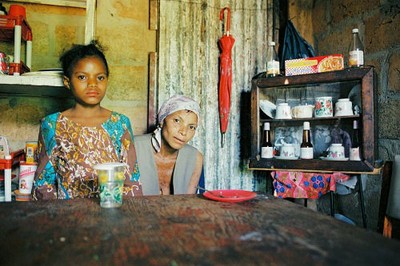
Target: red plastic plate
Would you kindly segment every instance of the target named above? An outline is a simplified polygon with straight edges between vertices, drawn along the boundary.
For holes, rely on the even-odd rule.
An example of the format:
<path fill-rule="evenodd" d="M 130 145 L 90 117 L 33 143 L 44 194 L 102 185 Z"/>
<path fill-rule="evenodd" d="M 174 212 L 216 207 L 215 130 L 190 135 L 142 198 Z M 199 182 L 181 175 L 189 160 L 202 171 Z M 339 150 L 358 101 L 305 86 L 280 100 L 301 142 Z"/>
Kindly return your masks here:
<path fill-rule="evenodd" d="M 252 199 L 257 195 L 255 192 L 243 190 L 215 190 L 211 191 L 207 191 L 203 193 L 203 196 L 209 199 L 222 202 L 239 202 L 246 201 Z"/>

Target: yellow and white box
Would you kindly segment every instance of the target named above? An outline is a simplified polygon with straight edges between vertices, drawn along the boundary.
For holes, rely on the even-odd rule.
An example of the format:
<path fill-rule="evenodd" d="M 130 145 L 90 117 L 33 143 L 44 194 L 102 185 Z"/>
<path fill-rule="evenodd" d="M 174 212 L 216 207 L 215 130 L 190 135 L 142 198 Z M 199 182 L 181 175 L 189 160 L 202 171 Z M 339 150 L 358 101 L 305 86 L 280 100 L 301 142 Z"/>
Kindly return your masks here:
<path fill-rule="evenodd" d="M 315 57 L 303 58 L 297 59 L 285 60 L 285 75 L 288 76 L 307 74 L 318 73 L 332 71 L 340 70 L 344 69 L 344 60 L 343 55 L 339 54 L 332 55 L 320 56 Z"/>

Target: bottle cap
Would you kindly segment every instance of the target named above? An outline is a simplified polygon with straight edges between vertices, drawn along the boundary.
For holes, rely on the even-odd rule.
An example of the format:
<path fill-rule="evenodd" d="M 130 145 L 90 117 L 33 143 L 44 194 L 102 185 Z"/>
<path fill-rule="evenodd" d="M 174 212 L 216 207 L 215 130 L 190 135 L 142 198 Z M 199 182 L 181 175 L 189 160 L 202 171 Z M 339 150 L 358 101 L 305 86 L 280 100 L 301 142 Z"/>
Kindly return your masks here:
<path fill-rule="evenodd" d="M 269 44 L 272 46 L 275 46 L 275 42 L 271 41 Z"/>
<path fill-rule="evenodd" d="M 309 130 L 310 128 L 310 122 L 304 122 L 303 124 L 304 130 Z"/>
<path fill-rule="evenodd" d="M 359 32 L 358 28 L 354 28 L 352 31 L 352 33 L 358 33 Z"/>
<path fill-rule="evenodd" d="M 264 125 L 264 130 L 270 130 L 270 124 L 267 122 L 265 122 Z"/>

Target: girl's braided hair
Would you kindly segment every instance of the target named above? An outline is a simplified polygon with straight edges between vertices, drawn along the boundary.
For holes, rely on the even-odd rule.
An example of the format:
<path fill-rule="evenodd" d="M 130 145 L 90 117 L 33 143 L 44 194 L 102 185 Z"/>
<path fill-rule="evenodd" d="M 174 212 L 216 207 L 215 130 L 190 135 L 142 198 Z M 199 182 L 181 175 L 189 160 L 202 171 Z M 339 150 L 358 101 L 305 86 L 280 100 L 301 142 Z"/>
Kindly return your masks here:
<path fill-rule="evenodd" d="M 65 52 L 60 56 L 60 60 L 64 76 L 70 78 L 73 70 L 78 61 L 85 58 L 90 57 L 96 57 L 100 58 L 103 62 L 105 66 L 106 70 L 106 75 L 109 76 L 109 70 L 108 66 L 107 61 L 103 52 L 104 50 L 98 41 L 93 40 L 87 45 L 73 45 L 73 47 Z"/>

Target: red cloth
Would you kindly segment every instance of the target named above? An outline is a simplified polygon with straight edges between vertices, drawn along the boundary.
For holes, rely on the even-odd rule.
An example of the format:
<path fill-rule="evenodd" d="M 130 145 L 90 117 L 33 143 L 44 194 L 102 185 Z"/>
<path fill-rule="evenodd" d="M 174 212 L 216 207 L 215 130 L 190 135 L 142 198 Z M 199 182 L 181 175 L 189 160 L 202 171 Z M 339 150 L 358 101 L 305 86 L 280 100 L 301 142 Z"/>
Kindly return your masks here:
<path fill-rule="evenodd" d="M 300 198 L 317 199 L 330 191 L 336 191 L 336 180 L 339 179 L 343 180 L 349 178 L 349 176 L 338 172 L 325 174 L 321 173 L 290 172 L 288 171 L 277 171 L 271 173 L 273 179 L 274 191 L 274 195 L 279 198 Z"/>

